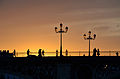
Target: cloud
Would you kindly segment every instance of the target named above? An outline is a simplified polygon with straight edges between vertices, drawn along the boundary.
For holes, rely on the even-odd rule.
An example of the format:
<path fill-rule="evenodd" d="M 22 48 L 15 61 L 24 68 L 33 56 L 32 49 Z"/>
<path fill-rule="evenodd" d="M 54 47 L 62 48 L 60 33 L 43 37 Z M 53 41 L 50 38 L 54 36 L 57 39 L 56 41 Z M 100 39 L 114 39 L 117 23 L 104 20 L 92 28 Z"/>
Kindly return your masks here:
<path fill-rule="evenodd" d="M 117 26 L 112 27 L 110 32 L 114 33 L 118 35 L 119 34 L 120 36 L 120 25 L 115 25 Z"/>
<path fill-rule="evenodd" d="M 115 25 L 104 26 L 100 26 L 100 25 L 95 27 L 94 30 L 96 30 L 99 35 L 102 36 L 120 36 L 120 26 L 118 25 L 113 24 Z"/>
<path fill-rule="evenodd" d="M 98 31 L 106 31 L 110 29 L 110 27 L 108 26 L 102 26 L 98 27 L 95 27 L 95 30 Z"/>

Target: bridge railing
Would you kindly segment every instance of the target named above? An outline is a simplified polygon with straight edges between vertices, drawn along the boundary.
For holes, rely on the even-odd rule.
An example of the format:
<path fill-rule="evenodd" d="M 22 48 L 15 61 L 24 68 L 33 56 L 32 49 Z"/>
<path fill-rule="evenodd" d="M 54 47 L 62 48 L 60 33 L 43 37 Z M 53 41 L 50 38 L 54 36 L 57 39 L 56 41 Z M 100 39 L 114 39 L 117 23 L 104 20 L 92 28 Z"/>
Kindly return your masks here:
<path fill-rule="evenodd" d="M 85 56 L 83 55 L 88 56 L 88 51 L 70 51 L 69 53 L 68 51 L 68 56 Z M 120 52 L 120 51 L 100 51 L 100 56 L 116 56 L 116 52 Z M 27 52 L 16 52 L 16 57 L 27 57 Z M 45 57 L 50 56 L 56 56 L 56 52 L 45 52 L 44 55 Z M 38 56 L 38 52 L 30 52 L 30 55 L 34 55 Z M 91 51 L 90 55 L 91 53 L 91 57 L 93 55 L 93 51 Z M 67 53 L 63 52 L 63 55 L 66 56 L 66 54 Z M 60 55 L 59 51 L 58 53 L 58 57 Z M 119 53 L 118 56 L 120 56 Z M 97 57 L 97 52 L 96 55 Z"/>

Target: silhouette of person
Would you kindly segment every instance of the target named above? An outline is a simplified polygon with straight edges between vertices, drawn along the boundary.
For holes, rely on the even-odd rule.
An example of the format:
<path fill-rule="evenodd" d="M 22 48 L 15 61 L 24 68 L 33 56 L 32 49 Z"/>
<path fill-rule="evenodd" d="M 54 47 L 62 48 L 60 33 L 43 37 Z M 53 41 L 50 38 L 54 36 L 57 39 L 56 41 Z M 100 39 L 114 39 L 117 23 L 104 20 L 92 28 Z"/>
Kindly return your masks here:
<path fill-rule="evenodd" d="M 66 56 L 68 56 L 68 50 L 66 48 Z"/>
<path fill-rule="evenodd" d="M 56 50 L 56 57 L 58 57 L 58 50 Z"/>
<path fill-rule="evenodd" d="M 41 52 L 42 49 L 39 49 L 38 53 L 39 55 L 37 56 L 42 57 Z"/>
<path fill-rule="evenodd" d="M 116 52 L 116 56 L 119 56 L 119 54 L 120 53 Z"/>
<path fill-rule="evenodd" d="M 13 54 L 16 58 L 16 52 L 14 48 Z"/>
<path fill-rule="evenodd" d="M 85 56 L 85 54 L 82 55 Z"/>
<path fill-rule="evenodd" d="M 3 53 L 6 53 L 6 50 L 3 50 Z"/>
<path fill-rule="evenodd" d="M 96 53 L 97 51 L 95 47 L 93 50 L 93 56 L 96 56 Z"/>
<path fill-rule="evenodd" d="M 6 53 L 9 53 L 9 51 L 8 49 Z"/>
<path fill-rule="evenodd" d="M 27 52 L 27 56 L 29 56 L 30 50 L 28 48 Z"/>
<path fill-rule="evenodd" d="M 42 50 L 42 54 L 44 57 L 44 50 Z"/>
<path fill-rule="evenodd" d="M 99 49 L 97 49 L 97 50 L 97 54 L 99 57 L 100 53 Z"/>

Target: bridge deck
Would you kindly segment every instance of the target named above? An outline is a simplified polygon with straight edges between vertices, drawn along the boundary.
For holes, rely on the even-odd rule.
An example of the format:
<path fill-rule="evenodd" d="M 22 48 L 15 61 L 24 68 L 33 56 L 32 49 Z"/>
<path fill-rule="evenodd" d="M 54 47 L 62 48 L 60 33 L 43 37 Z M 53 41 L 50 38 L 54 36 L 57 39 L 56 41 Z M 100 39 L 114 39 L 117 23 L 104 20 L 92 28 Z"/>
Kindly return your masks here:
<path fill-rule="evenodd" d="M 89 56 L 91 57 L 87 56 L 72 56 L 70 57 L 61 57 L 63 58 L 57 57 L 41 57 L 43 58 L 35 57 L 14 57 L 16 58 L 12 57 L 0 57 L 0 64 L 6 63 L 10 62 L 8 63 L 15 63 L 19 62 L 26 63 L 34 63 L 32 64 L 37 63 L 77 63 L 75 64 L 80 63 L 82 64 L 83 63 L 86 64 L 84 63 L 91 64 L 100 64 L 104 63 L 113 64 L 111 63 L 116 64 L 114 63 L 119 64 L 120 60 L 120 56 L 101 56 L 97 57 Z"/>
<path fill-rule="evenodd" d="M 31 79 L 63 79 L 62 75 L 65 74 L 67 74 L 64 79 L 70 79 L 70 78 L 67 77 L 71 77 L 71 79 L 78 79 L 79 78 L 76 78 L 74 74 L 76 73 L 79 75 L 76 77 L 80 77 L 80 79 L 95 79 L 96 76 L 99 77 L 99 74 L 97 74 L 98 73 L 105 72 L 103 73 L 107 72 L 108 69 L 112 71 L 110 72 L 114 71 L 119 72 L 120 68 L 119 69 L 120 63 L 120 57 L 114 56 L 101 56 L 97 57 L 87 56 L 75 56 L 77 57 L 72 56 L 70 57 L 61 57 L 63 58 L 57 57 L 45 57 L 41 58 L 37 57 L 15 57 L 17 58 L 11 57 L 0 57 L 0 70 L 4 72 L 3 73 L 8 73 L 9 76 L 9 74 L 18 73 L 16 75 L 21 77 L 21 75 L 29 77 L 31 77 Z M 93 75 L 95 76 L 92 77 L 92 75 Z M 97 78 L 96 79 L 101 79 L 99 78 Z M 97 69 L 96 70 L 96 71 L 93 70 Z M 100 74 L 100 75 L 104 75 L 102 74 Z M 86 75 L 88 76 L 83 76 Z M 27 79 L 29 78 L 24 78 Z M 116 65 L 117 63 L 117 67 Z M 114 70 L 112 70 L 113 68 Z M 84 70 L 84 74 L 83 72 Z M 46 74 L 47 72 L 47 76 Z M 93 73 L 97 73 L 95 74 Z"/>

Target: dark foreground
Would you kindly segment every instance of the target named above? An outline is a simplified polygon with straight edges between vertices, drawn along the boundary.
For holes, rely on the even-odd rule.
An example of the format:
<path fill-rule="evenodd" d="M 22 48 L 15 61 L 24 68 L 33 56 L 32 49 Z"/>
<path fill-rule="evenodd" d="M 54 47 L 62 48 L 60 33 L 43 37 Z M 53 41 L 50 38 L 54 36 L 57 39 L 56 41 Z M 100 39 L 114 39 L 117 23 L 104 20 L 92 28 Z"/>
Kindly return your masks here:
<path fill-rule="evenodd" d="M 120 57 L 114 56 L 104 56 L 96 57 L 80 56 L 74 57 L 70 56 L 72 57 L 61 57 L 63 58 L 57 57 L 42 57 L 44 58 L 36 57 L 15 57 L 17 58 L 9 57 L 0 57 L 0 79 L 120 79 L 120 75 L 119 77 L 120 71 Z"/>

